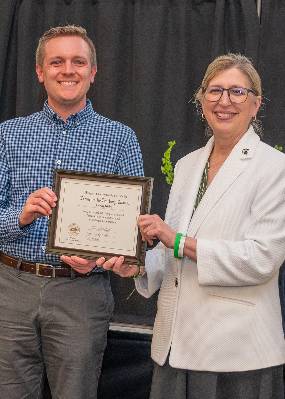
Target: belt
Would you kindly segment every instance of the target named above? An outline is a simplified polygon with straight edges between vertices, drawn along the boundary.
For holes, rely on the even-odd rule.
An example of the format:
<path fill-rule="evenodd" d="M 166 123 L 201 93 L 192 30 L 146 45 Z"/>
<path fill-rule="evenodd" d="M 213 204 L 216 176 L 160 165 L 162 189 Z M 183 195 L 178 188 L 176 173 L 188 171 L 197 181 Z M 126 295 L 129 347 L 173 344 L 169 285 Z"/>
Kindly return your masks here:
<path fill-rule="evenodd" d="M 0 252 L 0 262 L 10 267 L 15 268 L 21 271 L 27 272 L 36 275 L 36 276 L 53 278 L 58 277 L 88 277 L 84 274 L 78 273 L 69 266 L 63 263 L 64 266 L 55 267 L 55 266 L 47 264 L 27 262 L 13 257 Z"/>

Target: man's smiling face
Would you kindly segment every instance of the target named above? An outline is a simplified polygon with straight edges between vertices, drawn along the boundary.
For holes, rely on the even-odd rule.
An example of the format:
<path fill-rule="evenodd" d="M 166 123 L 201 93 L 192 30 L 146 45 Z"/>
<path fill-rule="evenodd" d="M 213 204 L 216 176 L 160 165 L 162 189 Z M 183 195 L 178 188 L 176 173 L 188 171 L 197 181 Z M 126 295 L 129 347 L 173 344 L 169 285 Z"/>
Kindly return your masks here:
<path fill-rule="evenodd" d="M 86 94 L 92 82 L 93 84 L 96 71 L 96 67 L 91 65 L 91 56 L 89 47 L 85 40 L 78 36 L 60 36 L 51 39 L 45 44 L 44 53 L 43 65 L 37 65 L 36 69 L 39 81 L 44 84 L 48 97 L 48 102 L 52 109 L 60 114 L 62 109 L 66 110 L 70 110 L 70 114 L 78 112 L 85 107 L 86 101 Z"/>

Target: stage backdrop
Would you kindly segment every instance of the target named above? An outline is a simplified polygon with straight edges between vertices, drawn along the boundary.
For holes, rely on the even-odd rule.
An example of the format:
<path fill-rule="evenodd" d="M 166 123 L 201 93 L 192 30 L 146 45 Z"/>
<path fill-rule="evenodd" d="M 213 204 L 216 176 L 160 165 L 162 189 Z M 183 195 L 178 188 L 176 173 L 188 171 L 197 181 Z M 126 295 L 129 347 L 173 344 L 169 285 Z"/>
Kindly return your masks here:
<path fill-rule="evenodd" d="M 198 87 L 208 63 L 216 56 L 230 51 L 243 53 L 251 58 L 260 71 L 264 84 L 266 100 L 262 113 L 265 127 L 264 140 L 272 144 L 284 145 L 284 81 L 283 77 L 285 50 L 284 0 L 263 1 L 260 21 L 257 15 L 255 0 L 55 0 L 2 0 L 0 4 L 0 119 L 4 120 L 36 111 L 41 108 L 45 96 L 36 79 L 34 55 L 38 39 L 43 32 L 52 26 L 70 23 L 84 26 L 95 43 L 98 56 L 98 70 L 94 87 L 89 95 L 96 110 L 106 116 L 125 123 L 134 129 L 140 142 L 144 158 L 145 174 L 155 178 L 152 211 L 163 216 L 168 198 L 169 187 L 160 171 L 161 159 L 169 140 L 177 140 L 172 152 L 173 162 L 182 156 L 205 143 L 204 129 L 192 102 L 194 92 Z M 114 321 L 135 324 L 153 324 L 156 298 L 145 300 L 135 293 L 128 301 L 127 298 L 133 287 L 133 281 L 114 278 L 112 282 L 116 303 Z"/>

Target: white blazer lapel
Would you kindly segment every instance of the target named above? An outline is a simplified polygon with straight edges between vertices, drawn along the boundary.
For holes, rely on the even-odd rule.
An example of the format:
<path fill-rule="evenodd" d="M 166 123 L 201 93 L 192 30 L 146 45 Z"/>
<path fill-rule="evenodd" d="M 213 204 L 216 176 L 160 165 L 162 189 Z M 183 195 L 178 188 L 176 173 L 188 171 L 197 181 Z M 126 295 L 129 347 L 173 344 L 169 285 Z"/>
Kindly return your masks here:
<path fill-rule="evenodd" d="M 260 140 L 260 139 L 254 132 L 253 128 L 251 126 L 249 129 L 236 145 L 222 166 L 206 191 L 191 220 L 188 232 L 189 236 L 195 236 L 200 226 L 211 210 L 241 173 L 245 170 L 249 160 L 254 156 L 255 150 Z"/>

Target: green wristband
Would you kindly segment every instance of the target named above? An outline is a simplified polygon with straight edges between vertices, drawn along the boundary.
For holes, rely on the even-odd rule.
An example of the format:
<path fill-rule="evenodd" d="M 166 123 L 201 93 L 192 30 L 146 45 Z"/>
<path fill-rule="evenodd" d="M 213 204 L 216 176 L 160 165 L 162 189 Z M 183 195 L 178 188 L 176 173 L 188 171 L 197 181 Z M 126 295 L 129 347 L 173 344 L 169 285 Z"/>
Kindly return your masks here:
<path fill-rule="evenodd" d="M 174 248 L 174 257 L 176 258 L 180 258 L 179 254 L 178 256 L 179 251 L 179 247 L 180 241 L 183 235 L 182 233 L 177 233 L 175 239 L 174 246 L 173 250 Z"/>

